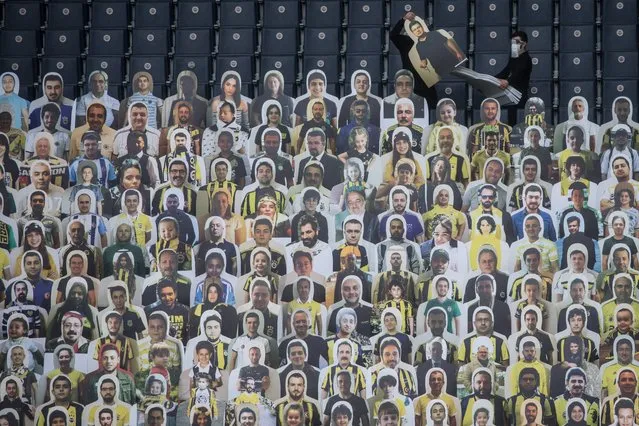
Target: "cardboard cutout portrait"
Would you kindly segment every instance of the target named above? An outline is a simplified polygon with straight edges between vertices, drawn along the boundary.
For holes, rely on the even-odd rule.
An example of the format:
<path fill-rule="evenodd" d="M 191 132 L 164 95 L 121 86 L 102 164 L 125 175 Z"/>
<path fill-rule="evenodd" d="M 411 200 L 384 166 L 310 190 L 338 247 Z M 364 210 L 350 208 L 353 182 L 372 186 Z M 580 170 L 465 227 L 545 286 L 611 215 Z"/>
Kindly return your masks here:
<path fill-rule="evenodd" d="M 418 73 L 419 77 L 423 80 L 428 87 L 432 87 L 444 77 L 446 76 L 458 66 L 467 60 L 464 54 L 450 34 L 444 30 L 429 31 L 427 26 L 423 19 L 417 16 L 412 20 L 405 20 L 404 27 L 406 32 L 415 43 L 413 47 L 409 53 L 409 57 L 414 68 Z"/>

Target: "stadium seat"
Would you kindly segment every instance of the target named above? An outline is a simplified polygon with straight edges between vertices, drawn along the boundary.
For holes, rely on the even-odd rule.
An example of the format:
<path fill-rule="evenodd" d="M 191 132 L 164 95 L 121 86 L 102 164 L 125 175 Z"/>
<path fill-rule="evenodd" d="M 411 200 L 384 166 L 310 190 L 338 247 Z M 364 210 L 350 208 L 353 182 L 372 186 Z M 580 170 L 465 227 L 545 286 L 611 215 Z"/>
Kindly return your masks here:
<path fill-rule="evenodd" d="M 0 56 L 14 57 L 17 56 L 24 56 L 33 57 L 37 55 L 40 47 L 39 39 L 40 40 L 39 31 L 25 30 L 4 30 L 0 32 Z"/>
<path fill-rule="evenodd" d="M 526 1 L 518 1 L 517 22 L 519 26 L 539 26 L 550 25 L 553 20 L 553 13 L 554 9 L 553 0 L 530 0 Z"/>
<path fill-rule="evenodd" d="M 602 48 L 604 52 L 611 51 L 628 51 L 637 50 L 637 25 L 604 25 L 602 32 Z"/>
<path fill-rule="evenodd" d="M 495 75 L 501 71 L 505 67 L 508 62 L 509 56 L 507 53 L 481 53 L 475 55 L 473 69 L 478 72 L 487 74 L 491 75 Z"/>
<path fill-rule="evenodd" d="M 41 28 L 43 20 L 43 12 L 41 3 L 37 1 L 25 1 L 23 2 L 6 2 L 4 5 L 4 28 L 10 30 L 38 30 Z"/>
<path fill-rule="evenodd" d="M 532 68 L 531 79 L 534 80 L 551 80 L 553 76 L 553 53 L 531 52 L 530 54 L 533 66 Z"/>
<path fill-rule="evenodd" d="M 391 54 L 388 58 L 388 73 L 387 77 L 389 81 L 389 85 L 393 82 L 394 76 L 396 72 L 403 68 L 401 56 L 398 54 Z M 389 93 L 391 90 L 389 86 Z"/>
<path fill-rule="evenodd" d="M 34 82 L 38 73 L 37 67 L 38 69 L 37 59 L 30 57 L 12 57 L 2 54 L 0 57 L 0 73 L 6 72 L 8 71 L 13 72 L 20 76 L 21 80 L 24 84 L 26 86 Z"/>
<path fill-rule="evenodd" d="M 276 1 L 268 1 L 264 2 L 263 17 L 263 24 L 264 28 L 275 27 L 285 27 L 298 28 L 301 18 L 299 2 L 295 0 L 278 0 Z"/>
<path fill-rule="evenodd" d="M 171 26 L 173 22 L 171 13 L 172 7 L 171 2 L 138 2 L 135 6 L 134 24 L 135 28 L 166 28 Z"/>
<path fill-rule="evenodd" d="M 475 30 L 475 39 L 474 52 L 510 52 L 510 38 L 511 32 L 510 27 L 504 26 L 487 26 L 485 27 L 477 27 Z"/>
<path fill-rule="evenodd" d="M 95 70 L 100 70 L 106 72 L 109 77 L 110 84 L 117 84 L 121 85 L 126 79 L 126 72 L 125 59 L 120 56 L 93 56 L 89 55 L 86 59 L 86 64 L 87 74 L 89 74 Z"/>
<path fill-rule="evenodd" d="M 610 120 L 612 115 L 611 110 L 612 102 L 619 96 L 625 96 L 634 101 L 639 95 L 639 90 L 637 80 L 603 79 L 603 101 L 604 121 Z M 636 121 L 639 114 L 636 107 L 633 110 L 633 119 Z"/>
<path fill-rule="evenodd" d="M 302 80 L 304 86 L 306 75 L 311 69 L 321 69 L 326 75 L 328 83 L 338 83 L 341 76 L 340 68 L 340 62 L 338 56 L 334 55 L 329 56 L 305 56 L 303 60 Z M 303 88 L 303 93 L 305 93 L 307 89 Z"/>
<path fill-rule="evenodd" d="M 299 48 L 297 29 L 293 28 L 264 28 L 262 31 L 261 53 L 265 55 L 296 55 Z"/>
<path fill-rule="evenodd" d="M 629 25 L 637 23 L 638 7 L 636 0 L 616 0 L 612 1 L 603 1 L 602 19 L 604 25 L 612 24 Z"/>
<path fill-rule="evenodd" d="M 121 2 L 111 1 L 109 2 L 94 2 L 92 6 L 91 23 L 91 28 L 97 29 L 118 28 L 127 28 L 130 24 L 131 19 L 129 5 L 127 2 Z"/>
<path fill-rule="evenodd" d="M 580 24 L 590 24 L 594 23 L 596 15 L 595 10 L 595 2 L 591 0 L 560 0 L 560 23 L 563 21 L 571 25 Z M 616 2 L 616 0 L 612 0 L 612 2 Z"/>
<path fill-rule="evenodd" d="M 559 77 L 563 80 L 583 80 L 595 78 L 595 62 L 594 53 L 590 52 L 584 52 L 582 53 L 565 53 L 560 55 L 559 62 Z"/>
<path fill-rule="evenodd" d="M 220 16 L 219 16 L 221 28 L 238 27 L 255 27 L 257 20 L 257 12 L 255 4 L 251 1 L 223 1 L 220 5 Z"/>
<path fill-rule="evenodd" d="M 269 70 L 276 70 L 282 73 L 285 83 L 294 83 L 298 77 L 297 64 L 297 56 L 290 55 L 286 56 L 283 55 L 277 56 L 266 55 L 268 56 L 261 56 L 260 61 L 260 73 L 263 77 Z M 263 81 L 261 78 L 259 86 L 261 87 Z"/>
<path fill-rule="evenodd" d="M 199 85 L 208 84 L 212 79 L 211 56 L 196 56 L 192 55 L 186 56 L 182 56 L 176 55 L 173 59 L 173 76 L 176 78 L 179 73 L 184 70 L 189 70 L 195 73 L 198 79 Z"/>
<path fill-rule="evenodd" d="M 306 4 L 306 11 L 305 26 L 311 28 L 320 28 L 324 29 L 332 27 L 340 27 L 343 21 L 341 2 L 332 0 L 309 0 Z"/>
<path fill-rule="evenodd" d="M 453 38 L 463 52 L 468 52 L 468 36 L 467 27 L 448 27 L 442 29 L 446 30 Z"/>
<path fill-rule="evenodd" d="M 372 26 L 381 28 L 384 24 L 384 12 L 385 6 L 383 2 L 376 0 L 353 0 L 348 3 L 348 23 L 349 27 L 358 26 L 365 26 L 369 27 Z"/>
<path fill-rule="evenodd" d="M 589 119 L 594 119 L 594 102 L 596 95 L 596 84 L 594 80 L 589 80 L 585 81 L 564 81 L 559 86 L 559 122 L 567 120 L 567 104 L 570 99 L 575 96 L 582 96 L 589 101 L 590 105 L 589 112 Z"/>
<path fill-rule="evenodd" d="M 221 55 L 216 58 L 215 69 L 215 79 L 217 80 L 221 79 L 222 74 L 226 71 L 232 70 L 237 72 L 240 74 L 243 84 L 251 82 L 255 77 L 255 70 L 253 57 L 248 55 L 241 56 L 231 55 L 227 56 Z"/>
<path fill-rule="evenodd" d="M 162 98 L 166 98 L 168 95 L 168 91 L 166 83 L 156 84 L 154 79 L 153 91 L 153 95 Z M 123 86 L 123 92 L 125 93 L 125 97 L 131 95 L 133 90 L 132 83 L 130 82 Z"/>
<path fill-rule="evenodd" d="M 212 54 L 213 50 L 211 40 L 211 33 L 209 29 L 178 29 L 175 33 L 175 53 L 182 55 L 203 55 Z"/>
<path fill-rule="evenodd" d="M 130 69 L 129 80 L 134 76 L 136 72 L 145 71 L 152 75 L 155 85 L 163 85 L 166 83 L 168 72 L 168 62 L 166 56 L 151 56 L 133 55 L 130 60 Z M 160 96 L 156 93 L 153 93 L 157 96 Z"/>
<path fill-rule="evenodd" d="M 47 29 L 54 30 L 84 29 L 88 22 L 88 13 L 86 7 L 81 3 L 50 3 L 48 7 L 47 22 Z"/>
<path fill-rule="evenodd" d="M 124 55 L 128 50 L 128 31 L 123 29 L 106 29 L 94 30 L 92 29 L 89 33 L 89 41 L 88 52 L 92 55 Z"/>
<path fill-rule="evenodd" d="M 358 28 L 349 28 L 347 34 L 347 45 L 346 47 L 348 54 L 369 54 L 378 53 L 378 54 L 384 50 L 384 36 L 382 28 L 362 27 Z"/>
<path fill-rule="evenodd" d="M 46 56 L 41 59 L 42 75 L 44 75 L 49 72 L 56 72 L 60 74 L 65 82 L 71 84 L 75 84 L 83 80 L 82 71 L 82 60 L 78 57 L 52 57 Z"/>
<path fill-rule="evenodd" d="M 255 53 L 255 30 L 250 28 L 222 28 L 219 32 L 218 50 L 219 54 L 224 55 L 236 54 L 241 55 L 251 55 Z"/>
<path fill-rule="evenodd" d="M 554 28 L 550 26 L 543 26 L 523 27 L 523 26 L 518 29 L 524 31 L 528 36 L 528 50 L 538 52 L 542 51 L 545 52 L 551 52 L 554 50 L 553 39 Z"/>
<path fill-rule="evenodd" d="M 77 30 L 49 30 L 45 32 L 44 43 L 44 54 L 48 56 L 73 56 L 81 54 L 84 48 L 84 35 L 83 31 Z"/>
<path fill-rule="evenodd" d="M 510 25 L 511 21 L 511 7 L 512 1 L 508 0 L 485 0 L 481 1 L 475 2 L 475 25 L 479 26 L 488 25 L 488 26 L 495 25 Z"/>
<path fill-rule="evenodd" d="M 469 9 L 467 0 L 445 0 L 436 2 L 435 1 L 433 13 L 433 24 L 438 28 L 443 28 L 445 29 L 450 26 L 467 26 L 469 22 Z M 397 19 L 401 18 L 400 15 Z M 425 15 L 419 15 L 423 17 Z"/>
<path fill-rule="evenodd" d="M 607 78 L 613 78 L 634 79 L 639 78 L 638 64 L 638 56 L 637 50 L 624 52 L 603 52 L 603 75 Z"/>
<path fill-rule="evenodd" d="M 383 78 L 383 69 L 382 58 L 378 55 L 354 55 L 348 54 L 345 59 L 345 81 L 350 85 L 351 77 L 354 71 L 362 69 L 368 71 L 371 77 L 372 82 L 382 82 Z"/>
<path fill-rule="evenodd" d="M 196 28 L 211 28 L 217 19 L 216 12 L 216 7 L 215 3 L 203 2 L 182 1 L 178 2 L 177 17 L 177 27 L 181 29 Z"/>
<path fill-rule="evenodd" d="M 316 28 L 306 28 L 305 31 L 304 46 L 303 50 L 304 54 L 313 55 L 332 55 L 340 53 L 341 45 L 340 39 L 341 29 L 335 28 L 324 28 L 320 29 Z"/>
<path fill-rule="evenodd" d="M 132 33 L 132 51 L 133 55 L 168 55 L 169 37 L 168 31 L 161 29 L 135 29 Z"/>
<path fill-rule="evenodd" d="M 456 103 L 458 114 L 457 121 L 459 121 L 459 111 L 465 110 L 466 104 L 468 97 L 466 84 L 458 81 L 442 81 L 435 85 L 435 88 L 439 99 L 444 98 L 450 98 Z"/>
<path fill-rule="evenodd" d="M 592 25 L 586 25 L 582 26 L 562 26 L 560 29 L 560 35 L 559 46 L 560 52 L 592 52 L 595 46 L 596 34 Z"/>
<path fill-rule="evenodd" d="M 551 110 L 553 101 L 552 92 L 553 82 L 549 80 L 531 80 L 529 86 L 528 97 L 537 97 L 541 98 L 544 102 L 547 110 Z M 547 116 L 550 117 L 550 115 Z"/>
<path fill-rule="evenodd" d="M 65 82 L 63 90 L 63 95 L 68 98 L 71 99 L 75 99 L 81 95 L 82 94 L 80 88 L 80 86 L 74 84 L 68 83 Z M 41 96 L 41 93 L 39 93 L 38 96 Z"/>

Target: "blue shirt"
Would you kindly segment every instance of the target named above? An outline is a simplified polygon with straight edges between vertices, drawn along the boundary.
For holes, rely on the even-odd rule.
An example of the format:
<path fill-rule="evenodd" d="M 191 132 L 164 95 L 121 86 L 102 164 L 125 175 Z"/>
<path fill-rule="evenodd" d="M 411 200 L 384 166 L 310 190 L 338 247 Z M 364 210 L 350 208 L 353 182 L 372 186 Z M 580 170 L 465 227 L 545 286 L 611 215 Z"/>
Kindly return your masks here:
<path fill-rule="evenodd" d="M 512 222 L 518 239 L 522 239 L 525 235 L 523 227 L 525 218 L 529 214 L 524 207 L 523 207 L 512 214 Z M 552 219 L 549 213 L 540 209 L 538 215 L 542 218 L 544 223 L 543 226 L 544 226 L 543 237 L 552 241 L 556 241 L 557 237 Z"/>

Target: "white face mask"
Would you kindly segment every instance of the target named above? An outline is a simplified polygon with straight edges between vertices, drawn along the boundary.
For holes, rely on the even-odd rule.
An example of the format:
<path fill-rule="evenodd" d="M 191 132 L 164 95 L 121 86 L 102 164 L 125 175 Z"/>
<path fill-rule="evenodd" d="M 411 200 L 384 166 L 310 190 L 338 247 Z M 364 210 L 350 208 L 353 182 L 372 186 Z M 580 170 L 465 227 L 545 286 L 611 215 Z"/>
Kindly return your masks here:
<path fill-rule="evenodd" d="M 520 52 L 520 48 L 518 44 L 514 41 L 511 44 L 511 58 L 515 58 L 519 57 Z"/>

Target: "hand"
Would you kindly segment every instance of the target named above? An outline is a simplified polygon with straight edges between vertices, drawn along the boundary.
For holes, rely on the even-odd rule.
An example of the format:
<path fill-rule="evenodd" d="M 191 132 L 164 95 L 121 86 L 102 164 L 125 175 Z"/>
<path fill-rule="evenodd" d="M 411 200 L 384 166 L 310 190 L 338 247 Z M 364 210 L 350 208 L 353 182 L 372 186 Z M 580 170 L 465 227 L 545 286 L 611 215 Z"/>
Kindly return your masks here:
<path fill-rule="evenodd" d="M 459 51 L 456 55 L 458 61 L 462 61 L 464 59 L 464 55 L 460 52 Z"/>
<path fill-rule="evenodd" d="M 407 12 L 404 16 L 404 20 L 406 20 L 410 21 L 414 20 L 416 16 L 414 12 Z"/>
<path fill-rule="evenodd" d="M 270 378 L 267 376 L 263 376 L 262 379 L 262 388 L 263 390 L 267 390 L 270 386 Z"/>
<path fill-rule="evenodd" d="M 507 88 L 509 84 L 507 80 L 501 79 L 499 79 L 500 84 L 499 85 L 500 88 L 503 89 Z"/>
<path fill-rule="evenodd" d="M 427 59 L 423 59 L 420 64 L 420 68 L 427 68 L 428 64 L 428 60 Z"/>

